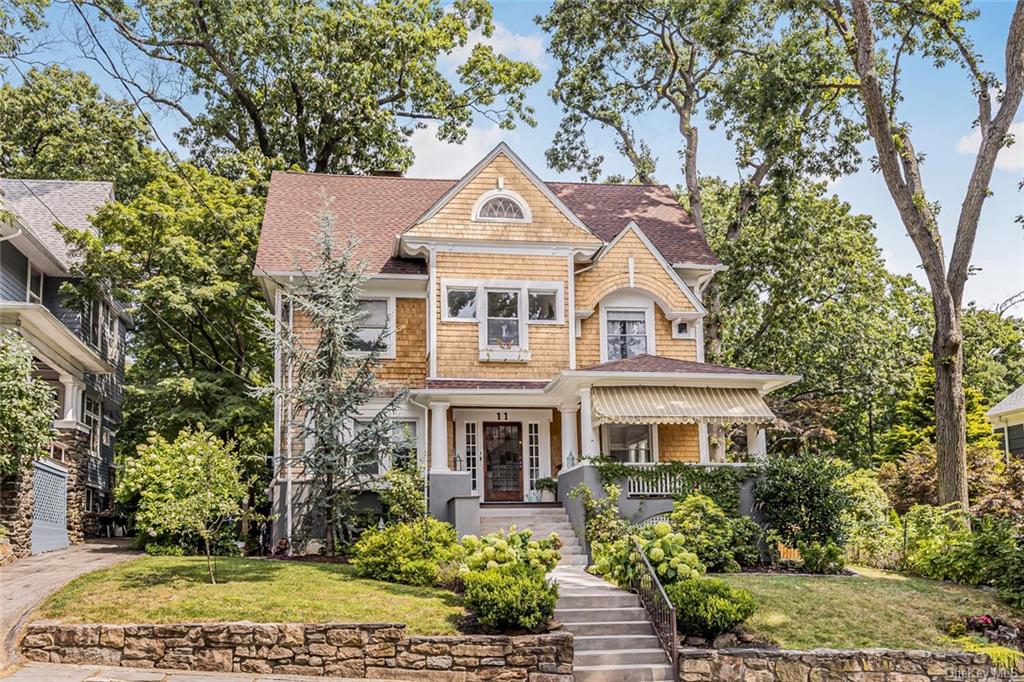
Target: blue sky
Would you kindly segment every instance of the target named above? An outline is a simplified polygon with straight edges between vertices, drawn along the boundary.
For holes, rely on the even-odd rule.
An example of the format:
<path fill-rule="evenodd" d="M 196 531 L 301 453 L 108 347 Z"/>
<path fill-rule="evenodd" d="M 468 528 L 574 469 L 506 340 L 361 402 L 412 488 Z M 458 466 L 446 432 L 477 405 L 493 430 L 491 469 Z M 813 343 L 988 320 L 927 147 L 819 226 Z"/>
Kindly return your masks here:
<path fill-rule="evenodd" d="M 529 102 L 536 108 L 537 127 L 502 131 L 482 120 L 475 124 L 461 149 L 438 142 L 430 129 L 418 131 L 413 140 L 418 159 L 409 173 L 416 176 L 458 177 L 501 139 L 507 142 L 545 179 L 578 179 L 572 174 L 558 174 L 546 168 L 544 153 L 558 125 L 561 113 L 547 94 L 553 83 L 555 65 L 545 52 L 546 36 L 534 23 L 534 16 L 545 13 L 548 3 L 492 0 L 497 28 L 489 42 L 509 56 L 535 62 L 544 77 L 529 93 Z M 903 118 L 911 122 L 916 149 L 928 155 L 923 169 L 928 197 L 941 203 L 940 227 L 951 246 L 958 212 L 973 163 L 971 126 L 978 113 L 965 73 L 952 66 L 938 71 L 929 62 L 905 62 Z M 969 280 L 965 297 L 987 307 L 994 306 L 1024 289 L 1024 232 L 1013 219 L 1024 212 L 1024 194 L 1016 188 L 1024 176 L 1024 112 L 1019 112 L 1014 126 L 1020 142 L 1002 153 L 991 184 L 993 195 L 986 201 L 972 262 L 980 271 Z M 857 211 L 875 217 L 877 236 L 891 270 L 922 278 L 918 256 L 903 228 L 882 179 L 865 167 L 857 174 L 841 178 L 829 187 Z M 77 29 L 75 18 L 61 2 L 49 10 L 51 48 L 36 55 L 41 61 L 55 60 L 90 72 L 112 96 L 124 97 L 124 90 L 89 61 L 82 58 L 69 39 Z M 1003 50 L 1013 7 L 1010 1 L 978 2 L 981 15 L 969 29 L 989 69 L 999 74 L 1003 72 Z M 642 123 L 658 160 L 657 179 L 673 186 L 680 182 L 676 126 L 668 114 L 653 114 Z M 737 177 L 732 148 L 722 135 L 704 129 L 698 160 L 703 173 L 733 179 Z M 603 173 L 629 173 L 628 165 L 616 154 L 610 138 L 597 132 L 589 139 L 592 147 L 607 158 Z M 154 116 L 164 138 L 169 142 L 179 122 L 171 115 Z M 863 155 L 868 158 L 874 150 L 866 144 Z M 1024 315 L 1024 305 L 1018 305 L 1012 312 Z M 451 68 L 459 58 L 457 54 L 445 65 Z M 657 130 L 666 130 L 660 144 Z"/>

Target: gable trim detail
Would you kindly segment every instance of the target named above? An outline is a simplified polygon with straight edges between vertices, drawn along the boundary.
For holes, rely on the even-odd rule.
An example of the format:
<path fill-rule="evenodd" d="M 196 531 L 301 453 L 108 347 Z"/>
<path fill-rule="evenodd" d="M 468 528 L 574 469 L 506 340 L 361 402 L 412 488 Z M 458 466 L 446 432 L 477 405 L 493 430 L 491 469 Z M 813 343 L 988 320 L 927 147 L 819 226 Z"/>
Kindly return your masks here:
<path fill-rule="evenodd" d="M 576 227 L 587 234 L 603 242 L 583 221 L 566 206 L 505 142 L 501 142 L 476 164 L 454 185 L 444 194 L 425 212 L 402 232 L 406 232 L 412 228 L 428 220 L 438 213 L 451 199 L 463 190 L 476 175 L 499 155 L 504 154 L 551 203 Z"/>
<path fill-rule="evenodd" d="M 671 279 L 691 303 L 699 315 L 704 315 L 708 312 L 701 302 L 675 271 L 635 221 L 631 221 L 616 235 L 614 239 L 603 247 L 591 265 L 576 272 L 577 276 L 582 273 L 595 267 L 600 263 L 605 254 L 610 253 L 618 243 L 630 231 L 634 232 L 648 250 L 655 258 Z"/>

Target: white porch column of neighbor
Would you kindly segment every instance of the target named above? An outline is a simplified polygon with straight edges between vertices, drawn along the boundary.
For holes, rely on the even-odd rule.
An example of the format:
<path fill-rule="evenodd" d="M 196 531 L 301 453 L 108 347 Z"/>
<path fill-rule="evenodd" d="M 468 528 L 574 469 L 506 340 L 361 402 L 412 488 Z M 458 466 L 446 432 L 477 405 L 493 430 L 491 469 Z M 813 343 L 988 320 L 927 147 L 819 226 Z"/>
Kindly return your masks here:
<path fill-rule="evenodd" d="M 560 405 L 559 410 L 561 417 L 561 455 L 562 467 L 565 468 L 571 453 L 575 461 L 579 461 L 579 452 L 577 442 L 576 423 L 576 416 L 579 406 L 575 403 Z"/>
<path fill-rule="evenodd" d="M 429 406 L 430 412 L 430 441 L 431 471 L 446 472 L 450 470 L 448 459 L 448 441 L 447 412 L 450 404 L 446 402 L 431 402 Z"/>
<path fill-rule="evenodd" d="M 63 402 L 60 422 L 68 426 L 74 425 L 78 422 L 81 409 L 81 398 L 84 387 L 80 385 L 71 375 L 60 375 L 59 379 L 64 388 Z"/>
<path fill-rule="evenodd" d="M 763 459 L 767 456 L 766 437 L 766 431 L 761 425 L 754 423 L 748 423 L 746 426 L 747 448 L 748 455 L 755 459 Z"/>
<path fill-rule="evenodd" d="M 580 406 L 580 448 L 579 457 L 599 455 L 599 439 L 596 430 L 593 425 L 591 395 L 591 389 L 588 387 L 579 390 Z"/>

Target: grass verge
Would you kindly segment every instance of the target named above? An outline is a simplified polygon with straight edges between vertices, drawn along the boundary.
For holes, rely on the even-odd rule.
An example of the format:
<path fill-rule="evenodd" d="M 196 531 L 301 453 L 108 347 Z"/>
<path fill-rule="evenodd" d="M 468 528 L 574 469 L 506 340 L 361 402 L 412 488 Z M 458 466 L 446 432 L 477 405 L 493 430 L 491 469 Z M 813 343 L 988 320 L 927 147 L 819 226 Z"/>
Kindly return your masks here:
<path fill-rule="evenodd" d="M 961 648 L 945 634 L 944 626 L 953 616 L 986 613 L 1008 616 L 1014 613 L 991 591 L 854 566 L 859 575 L 850 577 L 801 576 L 747 574 L 719 575 L 728 583 L 748 589 L 758 598 L 759 608 L 745 626 L 785 648 L 804 649 L 819 647 L 844 648 L 877 647 L 942 651 L 955 651 Z"/>
<path fill-rule="evenodd" d="M 37 615 L 66 622 L 149 623 L 238 621 L 269 622 L 404 622 L 411 634 L 456 634 L 456 624 L 464 613 L 458 596 L 445 590 L 407 586 L 357 578 L 349 565 L 229 558 L 217 559 L 217 585 L 208 583 L 205 558 L 199 557 L 144 557 L 79 577 L 45 600 Z"/>

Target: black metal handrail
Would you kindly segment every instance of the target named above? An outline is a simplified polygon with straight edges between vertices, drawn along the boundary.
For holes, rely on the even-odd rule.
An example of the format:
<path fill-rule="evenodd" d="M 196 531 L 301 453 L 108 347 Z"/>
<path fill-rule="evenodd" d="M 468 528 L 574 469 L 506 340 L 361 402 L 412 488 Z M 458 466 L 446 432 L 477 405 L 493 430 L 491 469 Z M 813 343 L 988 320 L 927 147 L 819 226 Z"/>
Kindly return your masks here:
<path fill-rule="evenodd" d="M 678 680 L 678 637 L 676 609 L 668 597 L 655 571 L 646 557 L 646 553 L 635 536 L 632 540 L 634 550 L 640 556 L 639 569 L 634 575 L 632 588 L 637 594 L 650 619 L 661 644 L 670 660 L 674 680 Z"/>

